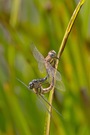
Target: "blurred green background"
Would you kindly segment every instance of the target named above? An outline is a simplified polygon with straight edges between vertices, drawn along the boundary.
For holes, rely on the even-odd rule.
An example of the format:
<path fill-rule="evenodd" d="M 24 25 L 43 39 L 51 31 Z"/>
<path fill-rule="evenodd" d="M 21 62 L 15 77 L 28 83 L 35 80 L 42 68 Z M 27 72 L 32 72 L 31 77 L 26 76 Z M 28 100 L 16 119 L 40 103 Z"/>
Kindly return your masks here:
<path fill-rule="evenodd" d="M 32 42 L 45 57 L 49 51 L 53 49 L 57 52 L 61 43 L 64 34 L 70 18 L 79 0 L 58 0 L 54 1 L 46 0 L 0 0 L 0 135 L 40 135 L 44 134 L 46 112 L 44 108 L 37 99 L 36 95 L 28 91 L 21 83 L 16 80 L 16 77 L 20 78 L 24 83 L 28 84 L 31 80 L 35 78 L 40 78 L 44 75 L 40 73 L 38 69 L 38 65 L 32 54 L 30 49 L 30 45 Z M 78 16 L 71 32 L 65 49 L 60 60 L 58 69 L 62 75 L 62 79 L 66 88 L 66 92 L 58 92 L 56 89 L 54 95 L 53 104 L 57 109 L 62 114 L 64 118 L 60 117 L 53 109 L 53 117 L 51 122 L 50 135 L 90 135 L 90 0 L 86 0 Z"/>

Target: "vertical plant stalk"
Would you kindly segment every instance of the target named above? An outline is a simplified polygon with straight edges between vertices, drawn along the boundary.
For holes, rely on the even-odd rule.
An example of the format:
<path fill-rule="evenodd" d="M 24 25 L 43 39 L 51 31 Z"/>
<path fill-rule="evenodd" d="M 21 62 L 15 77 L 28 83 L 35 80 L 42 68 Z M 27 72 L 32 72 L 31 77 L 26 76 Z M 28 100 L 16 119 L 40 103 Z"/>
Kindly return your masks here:
<path fill-rule="evenodd" d="M 59 49 L 58 53 L 57 57 L 58 55 L 58 58 L 60 58 L 63 52 L 66 45 L 67 40 L 72 28 L 76 18 L 81 8 L 85 1 L 86 0 L 80 0 L 72 15 L 67 27 L 62 41 Z M 50 129 L 51 115 L 48 113 L 47 113 L 45 125 L 44 135 L 49 135 L 50 133 Z M 53 98 L 54 88 L 53 86 L 53 88 L 50 92 L 49 99 L 49 103 L 52 105 Z M 55 67 L 57 69 L 58 68 L 58 64 L 59 62 L 57 59 Z M 52 110 L 51 106 L 50 105 L 49 110 L 51 114 Z"/>

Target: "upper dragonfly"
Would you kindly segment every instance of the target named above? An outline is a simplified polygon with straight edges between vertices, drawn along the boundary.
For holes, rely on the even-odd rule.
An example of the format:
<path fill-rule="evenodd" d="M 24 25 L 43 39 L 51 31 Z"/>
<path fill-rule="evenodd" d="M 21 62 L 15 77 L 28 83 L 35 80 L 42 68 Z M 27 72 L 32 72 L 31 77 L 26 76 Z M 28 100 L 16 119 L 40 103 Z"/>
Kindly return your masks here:
<path fill-rule="evenodd" d="M 55 64 L 56 59 L 59 59 L 57 56 L 55 51 L 53 50 L 49 51 L 48 55 L 44 58 L 43 56 L 34 45 L 31 45 L 31 49 L 34 56 L 38 63 L 39 70 L 42 72 L 43 72 L 45 68 L 46 70 L 46 71 L 49 77 L 52 78 L 53 78 L 54 76 L 55 80 L 59 81 L 59 85 L 58 82 L 56 86 L 55 84 L 55 87 L 62 90 L 63 91 L 65 91 L 65 88 L 63 82 L 60 80 L 62 80 L 60 72 L 57 71 L 52 65 L 54 62 Z"/>

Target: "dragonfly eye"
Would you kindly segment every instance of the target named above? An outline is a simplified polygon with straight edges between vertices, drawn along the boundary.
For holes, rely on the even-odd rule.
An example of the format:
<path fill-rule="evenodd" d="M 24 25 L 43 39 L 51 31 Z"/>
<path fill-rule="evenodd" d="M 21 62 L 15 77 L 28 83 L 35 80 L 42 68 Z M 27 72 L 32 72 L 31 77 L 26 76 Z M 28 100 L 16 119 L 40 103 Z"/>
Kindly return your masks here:
<path fill-rule="evenodd" d="M 29 89 L 33 89 L 34 85 L 33 81 L 32 83 L 31 81 L 29 84 Z"/>
<path fill-rule="evenodd" d="M 56 56 L 56 52 L 53 50 L 52 50 L 47 54 L 49 55 L 53 58 L 57 57 Z"/>
<path fill-rule="evenodd" d="M 37 79 L 35 79 L 31 82 L 33 83 L 37 83 Z"/>

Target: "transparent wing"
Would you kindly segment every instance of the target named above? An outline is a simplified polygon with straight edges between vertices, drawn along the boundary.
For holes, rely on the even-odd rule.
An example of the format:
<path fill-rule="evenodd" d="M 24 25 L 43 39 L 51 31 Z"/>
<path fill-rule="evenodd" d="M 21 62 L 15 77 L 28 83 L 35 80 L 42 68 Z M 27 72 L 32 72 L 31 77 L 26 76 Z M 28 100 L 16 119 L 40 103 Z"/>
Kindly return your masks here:
<path fill-rule="evenodd" d="M 40 62 L 38 63 L 38 67 L 41 73 L 44 72 L 45 74 L 46 71 L 45 64 L 44 64 Z"/>
<path fill-rule="evenodd" d="M 55 88 L 59 91 L 65 91 L 65 87 L 63 81 L 62 80 L 58 81 L 56 79 L 55 84 Z M 52 80 L 50 77 L 49 77 L 47 80 L 49 83 L 50 85 Z"/>
<path fill-rule="evenodd" d="M 65 91 L 65 86 L 62 80 L 60 81 L 56 81 L 55 85 L 55 89 L 56 88 L 58 89 L 56 90 Z"/>
<path fill-rule="evenodd" d="M 38 63 L 38 67 L 40 71 L 41 72 L 45 72 L 45 66 L 44 62 L 45 60 L 43 56 L 33 44 L 30 46 L 33 54 Z"/>
<path fill-rule="evenodd" d="M 44 59 L 45 60 L 43 56 L 34 45 L 33 43 L 30 47 L 34 56 L 37 61 L 37 62 L 44 63 Z"/>
<path fill-rule="evenodd" d="M 55 83 L 55 88 L 59 89 L 57 90 L 65 91 L 65 87 L 62 81 L 62 78 L 60 72 L 59 72 L 54 68 L 52 67 L 50 63 L 47 64 L 48 68 L 47 66 L 47 71 L 49 75 L 48 82 L 51 83 L 52 79 L 52 77 L 54 77 L 56 82 Z"/>
<path fill-rule="evenodd" d="M 55 68 L 54 69 L 48 61 L 47 67 L 48 65 L 47 70 L 47 71 L 49 75 L 51 78 L 54 77 L 55 77 L 56 80 L 61 81 L 62 78 L 61 77 L 60 71 L 59 73 Z"/>

